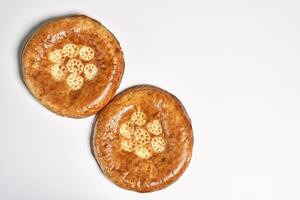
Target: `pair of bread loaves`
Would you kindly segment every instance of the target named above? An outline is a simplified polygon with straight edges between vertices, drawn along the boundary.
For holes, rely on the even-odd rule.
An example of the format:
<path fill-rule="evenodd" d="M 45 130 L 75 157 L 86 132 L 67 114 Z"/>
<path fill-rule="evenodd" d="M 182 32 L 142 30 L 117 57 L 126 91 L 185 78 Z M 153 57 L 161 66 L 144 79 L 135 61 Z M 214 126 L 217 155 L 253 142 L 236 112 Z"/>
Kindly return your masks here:
<path fill-rule="evenodd" d="M 186 169 L 191 159 L 193 142 L 193 136 L 191 122 L 182 104 L 175 96 L 160 88 L 148 85 L 140 85 L 129 88 L 114 97 L 116 91 L 120 84 L 124 70 L 124 60 L 122 51 L 118 41 L 110 31 L 97 21 L 89 17 L 81 15 L 77 15 L 54 19 L 42 25 L 31 37 L 24 48 L 22 57 L 24 82 L 34 97 L 51 111 L 59 115 L 75 118 L 82 118 L 98 113 L 96 122 L 94 127 L 93 144 L 94 155 L 103 173 L 119 186 L 123 188 L 140 192 L 149 192 L 161 189 L 169 185 L 178 179 Z"/>

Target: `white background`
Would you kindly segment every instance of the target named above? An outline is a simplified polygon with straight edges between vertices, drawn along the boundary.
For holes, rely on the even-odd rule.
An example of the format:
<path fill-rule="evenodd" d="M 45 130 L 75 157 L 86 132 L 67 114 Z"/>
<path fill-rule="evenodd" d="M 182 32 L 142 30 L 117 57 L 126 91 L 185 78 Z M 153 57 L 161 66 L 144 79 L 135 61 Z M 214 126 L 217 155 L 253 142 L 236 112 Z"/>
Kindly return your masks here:
<path fill-rule="evenodd" d="M 4 200 L 97 199 L 171 199 L 235 200 L 300 199 L 300 4 L 300 0 L 250 0 L 164 1 L 153 0 L 149 1 L 100 1 L 34 0 L 28 1 L 0 0 L 0 133 L 0 199 Z M 190 166 L 178 181 L 166 189 L 153 193 L 141 194 L 124 190 L 111 183 L 100 171 L 90 151 L 90 138 L 94 116 L 80 120 L 71 119 L 60 117 L 48 111 L 31 96 L 21 81 L 19 55 L 24 39 L 33 28 L 43 21 L 53 17 L 75 13 L 83 13 L 100 21 L 113 32 L 120 42 L 125 55 L 126 69 L 119 91 L 136 84 L 145 83 L 159 86 L 176 95 L 184 104 L 192 120 L 195 138 L 193 156 Z"/>

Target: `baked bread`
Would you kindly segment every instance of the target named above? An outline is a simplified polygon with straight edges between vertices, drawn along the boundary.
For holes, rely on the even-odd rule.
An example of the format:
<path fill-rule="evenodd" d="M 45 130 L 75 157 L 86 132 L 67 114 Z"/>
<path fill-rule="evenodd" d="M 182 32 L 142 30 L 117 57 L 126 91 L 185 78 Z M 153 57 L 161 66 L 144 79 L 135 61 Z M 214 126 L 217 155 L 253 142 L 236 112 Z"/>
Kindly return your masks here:
<path fill-rule="evenodd" d="M 41 102 L 44 106 L 58 115 L 76 118 L 86 117 L 96 113 L 108 103 L 115 93 L 121 81 L 124 69 L 124 63 L 123 54 L 120 46 L 116 38 L 99 22 L 89 17 L 81 15 L 62 17 L 48 22 L 41 26 L 31 37 L 24 48 L 22 57 L 24 81 L 30 91 L 36 99 Z"/>
<path fill-rule="evenodd" d="M 187 167 L 190 161 L 192 155 L 193 137 L 191 122 L 186 111 L 180 101 L 175 96 L 157 87 L 146 85 L 132 87 L 126 90 L 117 95 L 104 109 L 99 112 L 94 128 L 93 143 L 93 147 L 94 155 L 103 173 L 114 183 L 123 188 L 140 192 L 149 192 L 162 189 L 175 181 L 180 177 Z"/>

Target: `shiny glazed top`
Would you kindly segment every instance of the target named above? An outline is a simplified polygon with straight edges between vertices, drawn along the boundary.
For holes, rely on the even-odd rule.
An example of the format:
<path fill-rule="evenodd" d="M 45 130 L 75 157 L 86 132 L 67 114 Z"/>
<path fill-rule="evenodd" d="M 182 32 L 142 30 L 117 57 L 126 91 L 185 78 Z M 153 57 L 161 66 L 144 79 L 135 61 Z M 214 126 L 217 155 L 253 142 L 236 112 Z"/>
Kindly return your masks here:
<path fill-rule="evenodd" d="M 169 93 L 159 88 L 152 86 L 145 85 L 130 88 L 116 96 L 99 114 L 95 125 L 94 132 L 93 144 L 95 156 L 103 172 L 116 184 L 126 189 L 134 190 L 140 192 L 149 192 L 161 189 L 167 186 L 177 180 L 185 170 L 189 163 L 192 155 L 193 137 L 191 123 L 189 118 L 183 106 L 177 98 Z"/>
<path fill-rule="evenodd" d="M 23 65 L 23 74 L 26 85 L 34 96 L 45 106 L 52 111 L 60 115 L 77 118 L 85 117 L 94 114 L 99 110 L 111 99 L 119 85 L 123 74 L 124 66 L 123 54 L 116 38 L 102 25 L 98 22 L 86 16 L 73 16 L 56 19 L 42 25 L 40 29 L 36 31 L 25 46 L 22 59 Z"/>

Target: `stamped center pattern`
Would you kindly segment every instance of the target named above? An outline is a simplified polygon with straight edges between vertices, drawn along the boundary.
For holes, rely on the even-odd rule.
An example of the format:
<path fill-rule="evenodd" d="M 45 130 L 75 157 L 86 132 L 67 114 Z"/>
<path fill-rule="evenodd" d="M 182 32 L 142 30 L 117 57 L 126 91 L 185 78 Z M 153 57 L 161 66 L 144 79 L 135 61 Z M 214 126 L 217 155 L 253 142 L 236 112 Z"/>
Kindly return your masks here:
<path fill-rule="evenodd" d="M 133 153 L 137 156 L 141 158 L 146 159 L 150 158 L 154 154 L 158 154 L 164 151 L 166 147 L 166 143 L 163 135 L 164 135 L 160 121 L 157 118 L 152 121 L 148 122 L 146 114 L 142 112 L 139 107 L 131 116 L 130 120 L 127 121 L 120 125 L 119 132 L 121 138 L 120 143 L 122 150 Z"/>
<path fill-rule="evenodd" d="M 49 53 L 48 58 L 52 64 L 50 72 L 55 81 L 61 81 L 65 80 L 67 84 L 71 90 L 77 90 L 81 88 L 85 80 L 91 80 L 97 75 L 98 71 L 96 65 L 92 63 L 95 55 L 94 51 L 91 47 L 87 46 L 72 44 L 65 44 L 62 49 L 55 49 Z"/>

